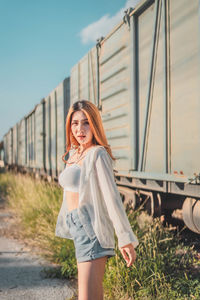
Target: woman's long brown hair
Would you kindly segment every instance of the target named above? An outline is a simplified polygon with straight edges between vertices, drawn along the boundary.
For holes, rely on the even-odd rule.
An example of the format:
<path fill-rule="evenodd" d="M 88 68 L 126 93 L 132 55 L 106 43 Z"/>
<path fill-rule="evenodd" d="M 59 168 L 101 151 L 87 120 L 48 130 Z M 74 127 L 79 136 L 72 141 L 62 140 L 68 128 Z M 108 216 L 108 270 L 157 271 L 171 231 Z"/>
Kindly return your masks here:
<path fill-rule="evenodd" d="M 77 111 L 83 111 L 85 114 L 87 118 L 94 137 L 93 138 L 93 142 L 94 144 L 103 146 L 106 150 L 112 159 L 115 160 L 115 159 L 112 154 L 111 148 L 108 144 L 107 140 L 103 126 L 101 117 L 99 112 L 97 108 L 94 104 L 89 101 L 85 100 L 81 100 L 76 102 L 71 106 L 67 115 L 66 122 L 66 151 L 62 157 L 63 161 L 66 163 L 65 157 L 72 147 L 72 145 L 74 149 L 78 148 L 79 144 L 75 138 L 73 137 L 71 129 L 71 122 L 73 113 Z"/>

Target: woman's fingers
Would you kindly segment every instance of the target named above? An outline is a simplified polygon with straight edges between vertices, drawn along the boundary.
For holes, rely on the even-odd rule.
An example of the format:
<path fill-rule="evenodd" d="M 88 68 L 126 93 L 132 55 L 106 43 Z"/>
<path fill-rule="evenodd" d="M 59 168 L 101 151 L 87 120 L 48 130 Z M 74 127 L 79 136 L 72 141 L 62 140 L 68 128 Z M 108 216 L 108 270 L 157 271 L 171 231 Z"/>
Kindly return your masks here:
<path fill-rule="evenodd" d="M 125 248 L 121 248 L 120 250 L 124 259 L 128 265 L 129 260 L 129 256 L 128 256 Z"/>
<path fill-rule="evenodd" d="M 127 264 L 128 267 L 132 265 L 135 259 L 134 258 L 134 254 L 133 250 L 132 252 L 130 248 L 126 248 L 125 250 L 127 253 L 129 258 Z"/>
<path fill-rule="evenodd" d="M 136 258 L 136 253 L 134 248 L 133 247 L 130 251 L 130 247 L 128 250 L 128 254 L 130 259 L 128 265 L 128 267 L 132 265 L 134 262 Z"/>
<path fill-rule="evenodd" d="M 134 248 L 131 244 L 129 245 L 124 247 L 119 250 L 121 251 L 123 258 L 124 258 L 126 262 L 128 267 L 130 267 L 134 262 L 136 258 L 136 253 Z"/>

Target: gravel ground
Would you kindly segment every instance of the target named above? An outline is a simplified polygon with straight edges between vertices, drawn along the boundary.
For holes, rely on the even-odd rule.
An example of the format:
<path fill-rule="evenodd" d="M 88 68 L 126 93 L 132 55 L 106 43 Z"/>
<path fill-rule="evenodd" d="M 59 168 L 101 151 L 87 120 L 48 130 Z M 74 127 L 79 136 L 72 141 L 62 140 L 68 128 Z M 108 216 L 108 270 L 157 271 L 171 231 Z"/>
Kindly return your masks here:
<path fill-rule="evenodd" d="M 52 300 L 65 300 L 73 298 L 74 290 L 71 284 L 66 280 L 45 278 L 43 270 L 53 266 L 37 255 L 16 239 L 12 239 L 2 235 L 3 230 L 6 226 L 6 231 L 8 231 L 9 221 L 12 217 L 10 213 L 6 211 L 2 204 L 0 206 L 0 281 L 0 299 L 3 300 L 41 300 L 45 299 Z"/>

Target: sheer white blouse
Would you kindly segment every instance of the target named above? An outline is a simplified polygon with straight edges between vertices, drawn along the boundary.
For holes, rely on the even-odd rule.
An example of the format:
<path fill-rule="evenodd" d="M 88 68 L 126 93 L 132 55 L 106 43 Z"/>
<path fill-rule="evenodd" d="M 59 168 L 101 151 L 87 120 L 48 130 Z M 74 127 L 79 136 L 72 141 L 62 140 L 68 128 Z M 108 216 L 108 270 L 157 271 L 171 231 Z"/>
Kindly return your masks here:
<path fill-rule="evenodd" d="M 114 233 L 114 229 L 118 239 L 118 246 L 121 247 L 126 245 L 132 243 L 135 248 L 138 244 L 138 240 L 132 230 L 125 211 L 120 195 L 115 182 L 112 164 L 112 160 L 103 146 L 93 146 L 87 153 L 83 161 L 81 168 L 81 172 L 79 190 L 79 201 L 78 214 L 82 224 L 84 226 L 86 211 L 89 216 L 95 233 L 100 243 L 103 248 L 114 248 L 115 244 Z M 63 201 L 57 220 L 55 235 L 64 238 L 72 239 L 66 221 L 66 215 L 68 211 L 65 190 L 63 193 Z M 87 233 L 87 226 L 84 227 Z"/>

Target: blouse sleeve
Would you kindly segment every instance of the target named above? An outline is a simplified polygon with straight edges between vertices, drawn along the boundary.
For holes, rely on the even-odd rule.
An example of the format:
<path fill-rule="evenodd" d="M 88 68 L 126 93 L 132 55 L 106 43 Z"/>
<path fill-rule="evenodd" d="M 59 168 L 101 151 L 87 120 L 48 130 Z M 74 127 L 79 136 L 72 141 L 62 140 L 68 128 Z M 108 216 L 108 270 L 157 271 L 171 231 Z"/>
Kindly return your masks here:
<path fill-rule="evenodd" d="M 104 200 L 106 205 L 109 216 L 113 224 L 118 240 L 118 247 L 122 247 L 128 244 L 132 243 L 135 248 L 138 244 L 138 240 L 132 230 L 127 216 L 114 178 L 113 170 L 111 160 L 107 152 L 103 151 L 98 156 L 96 162 L 96 172 L 98 181 L 102 194 Z"/>

